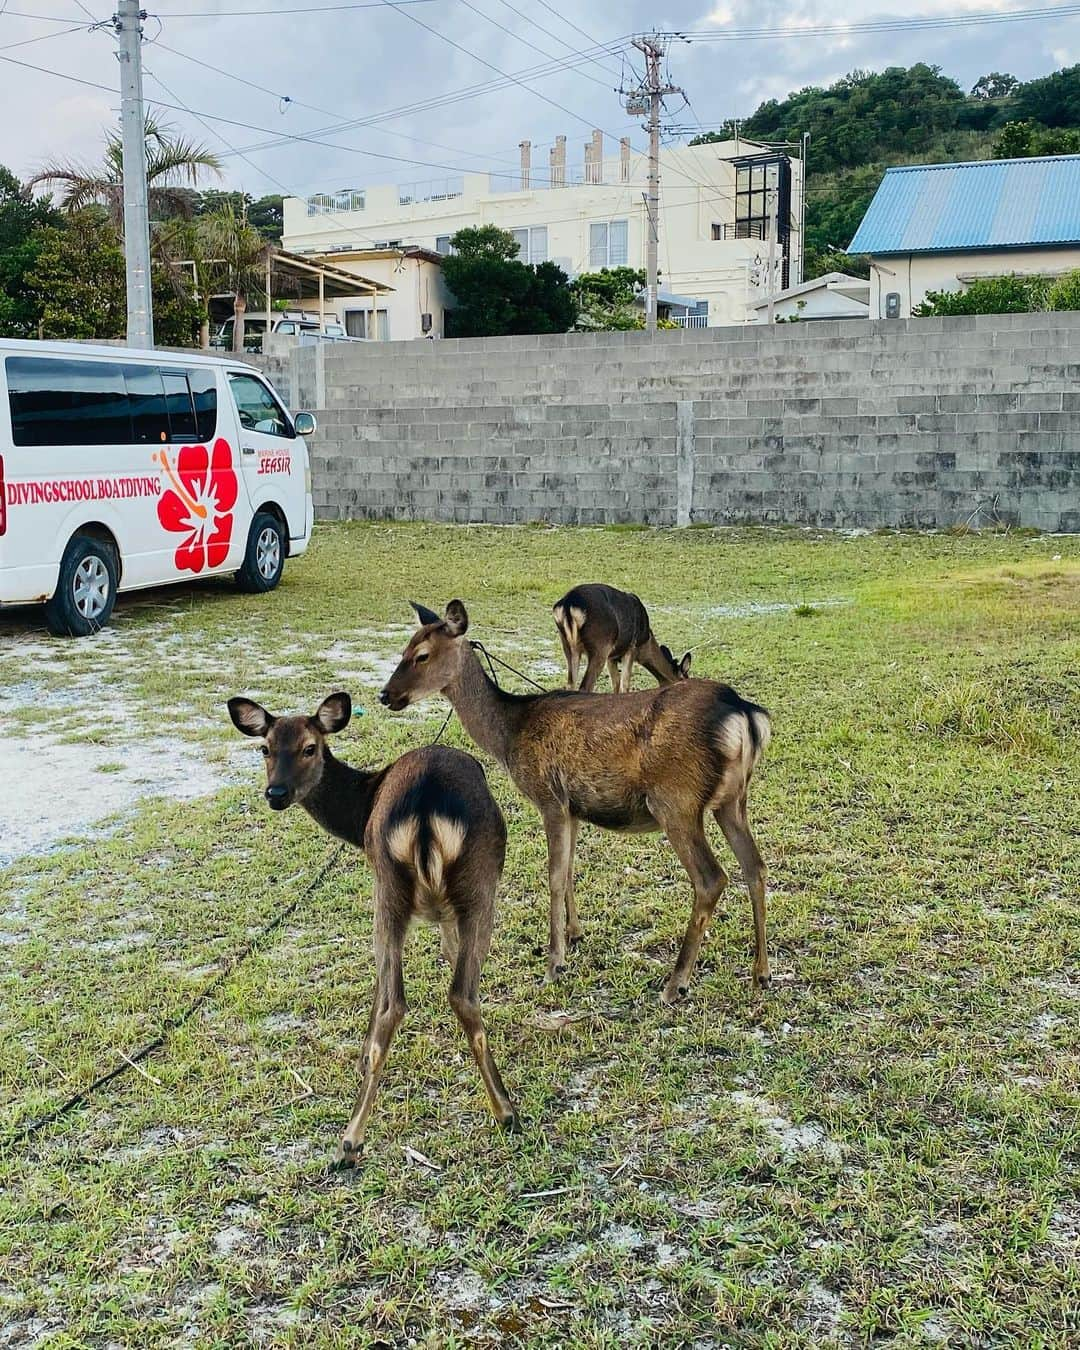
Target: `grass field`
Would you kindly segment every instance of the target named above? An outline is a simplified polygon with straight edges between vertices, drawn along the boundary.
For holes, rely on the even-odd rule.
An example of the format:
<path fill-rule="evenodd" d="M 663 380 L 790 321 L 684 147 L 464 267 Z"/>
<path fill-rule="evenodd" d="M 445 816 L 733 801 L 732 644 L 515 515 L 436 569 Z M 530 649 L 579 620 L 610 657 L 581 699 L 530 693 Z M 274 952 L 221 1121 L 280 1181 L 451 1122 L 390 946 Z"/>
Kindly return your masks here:
<path fill-rule="evenodd" d="M 498 1134 L 446 997 L 436 932 L 417 928 L 406 956 L 409 1015 L 393 1046 L 362 1167 L 344 1174 L 327 1169 L 355 1091 L 370 994 L 370 876 L 351 855 L 161 1050 L 25 1145 L 0 1145 L 0 1346 L 582 1346 L 1075 1345 L 1080 1337 L 1080 1198 L 1077 1181 L 1080 996 L 1080 540 L 1012 535 L 820 535 L 807 532 L 494 529 L 326 526 L 274 596 L 255 599 L 214 583 L 123 602 L 112 628 L 90 643 L 53 642 L 25 618 L 0 618 L 0 688 L 8 753 L 53 755 L 113 786 L 152 750 L 176 780 L 218 787 L 189 801 L 145 796 L 107 825 L 0 869 L 0 1138 L 4 1139 L 150 1038 L 271 915 L 301 892 L 333 848 L 299 809 L 273 817 L 261 802 L 262 760 L 226 721 L 225 698 L 244 691 L 276 710 L 310 710 L 336 686 L 365 707 L 338 742 L 342 758 L 371 766 L 434 735 L 446 710 L 439 699 L 395 717 L 373 701 L 409 631 L 408 599 L 439 606 L 459 594 L 491 649 L 547 683 L 562 679 L 550 605 L 572 581 L 604 579 L 642 592 L 661 640 L 773 710 L 775 738 L 751 795 L 751 819 L 770 870 L 771 993 L 751 992 L 749 902 L 735 884 L 719 906 L 688 1002 L 665 1012 L 657 997 L 688 916 L 689 884 L 663 840 L 582 831 L 578 888 L 585 936 L 561 985 L 542 984 L 547 875 L 540 823 L 499 768 L 485 764 L 511 830 L 498 929 L 482 988 L 493 1047 L 525 1125 L 520 1136 Z M 90 791 L 75 777 L 55 781 L 55 797 Z"/>

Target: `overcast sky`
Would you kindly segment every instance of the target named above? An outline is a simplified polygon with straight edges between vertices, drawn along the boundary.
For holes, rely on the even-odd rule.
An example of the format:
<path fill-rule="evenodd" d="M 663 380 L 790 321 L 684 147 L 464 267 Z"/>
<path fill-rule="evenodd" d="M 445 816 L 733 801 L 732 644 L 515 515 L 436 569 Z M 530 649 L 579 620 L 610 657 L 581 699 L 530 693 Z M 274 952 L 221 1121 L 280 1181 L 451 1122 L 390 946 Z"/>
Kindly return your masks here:
<path fill-rule="evenodd" d="M 521 139 L 534 141 L 534 164 L 547 166 L 547 148 L 558 133 L 567 135 L 569 165 L 578 165 L 591 126 L 644 143 L 639 120 L 628 119 L 615 92 L 624 60 L 617 55 L 432 110 L 405 113 L 376 125 L 326 133 L 334 123 L 369 117 L 537 67 L 647 28 L 724 32 L 767 26 L 790 30 L 776 39 L 673 43 L 668 54 L 672 81 L 687 89 L 693 112 L 671 99 L 671 125 L 708 124 L 751 113 L 760 101 L 811 84 L 825 84 L 854 69 L 928 61 L 969 87 L 981 73 L 1002 69 L 1025 79 L 1080 60 L 1080 17 L 872 34 L 810 35 L 808 25 L 1032 9 L 1039 0 L 845 0 L 668 0 L 660 6 L 632 0 L 427 0 L 394 8 L 389 2 L 336 10 L 348 0 L 161 0 L 147 0 L 146 96 L 193 109 L 205 117 L 205 125 L 184 111 L 159 110 L 157 115 L 224 155 L 224 185 L 262 193 L 285 190 L 299 194 L 389 181 L 426 184 L 465 169 L 513 169 Z M 4 63 L 4 115 L 0 121 L 0 161 L 25 178 L 50 158 L 97 159 L 105 129 L 116 124 L 117 96 L 43 73 Z M 0 0 L 0 54 L 114 89 L 118 70 L 110 33 L 86 31 L 87 15 L 107 17 L 110 0 Z M 333 145 L 293 141 L 258 150 L 259 143 L 312 133 Z M 209 67 L 232 70 L 245 85 Z M 460 51 L 420 23 L 457 42 Z"/>

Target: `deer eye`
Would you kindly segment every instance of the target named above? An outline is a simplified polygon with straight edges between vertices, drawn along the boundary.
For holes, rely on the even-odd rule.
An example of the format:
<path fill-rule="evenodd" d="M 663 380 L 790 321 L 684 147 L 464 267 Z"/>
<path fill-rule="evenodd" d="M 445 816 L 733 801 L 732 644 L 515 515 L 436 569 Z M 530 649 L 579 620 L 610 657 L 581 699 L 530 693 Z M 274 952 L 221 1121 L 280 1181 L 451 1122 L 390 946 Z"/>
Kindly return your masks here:
<path fill-rule="evenodd" d="M 264 757 L 269 757 L 270 753 L 270 748 L 266 745 L 261 746 L 261 752 Z"/>
<path fill-rule="evenodd" d="M 416 654 L 415 661 L 417 664 L 425 662 L 429 659 L 429 652 L 421 652 Z"/>
<path fill-rule="evenodd" d="M 310 744 L 305 747 L 303 751 L 303 756 L 309 758 L 315 755 L 316 751 L 316 744 Z"/>

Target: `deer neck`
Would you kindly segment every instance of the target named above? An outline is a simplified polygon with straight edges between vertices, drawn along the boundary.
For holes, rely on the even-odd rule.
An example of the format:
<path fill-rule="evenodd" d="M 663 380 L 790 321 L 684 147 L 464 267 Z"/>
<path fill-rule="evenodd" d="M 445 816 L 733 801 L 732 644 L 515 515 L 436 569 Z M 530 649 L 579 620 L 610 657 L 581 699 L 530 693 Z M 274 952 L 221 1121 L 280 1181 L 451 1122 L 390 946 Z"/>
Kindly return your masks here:
<path fill-rule="evenodd" d="M 521 708 L 529 703 L 505 693 L 489 678 L 472 648 L 465 647 L 460 669 L 455 678 L 443 691 L 456 711 L 465 729 L 475 742 L 504 766 L 508 766 Z"/>
<path fill-rule="evenodd" d="M 375 796 L 384 771 L 360 771 L 336 759 L 327 746 L 324 750 L 324 767 L 322 777 L 316 788 L 301 804 L 311 817 L 329 833 L 359 847 L 363 846 L 364 835 L 374 802 Z"/>

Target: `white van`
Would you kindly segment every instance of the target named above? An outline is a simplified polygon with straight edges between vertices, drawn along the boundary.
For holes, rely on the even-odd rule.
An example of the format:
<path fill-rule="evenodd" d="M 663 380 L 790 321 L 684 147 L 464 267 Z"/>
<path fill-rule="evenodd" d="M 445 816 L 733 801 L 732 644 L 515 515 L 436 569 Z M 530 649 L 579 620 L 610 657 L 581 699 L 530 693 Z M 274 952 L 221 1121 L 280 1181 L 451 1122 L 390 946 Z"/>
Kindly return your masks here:
<path fill-rule="evenodd" d="M 262 593 L 278 585 L 286 557 L 301 555 L 308 547 L 313 519 L 308 452 L 303 437 L 315 431 L 314 417 L 304 412 L 291 417 L 267 380 L 251 367 L 230 359 L 70 343 L 0 340 L 0 607 L 44 602 L 46 623 L 55 635 L 91 634 L 108 622 L 118 592 L 232 572 L 243 589 Z"/>

